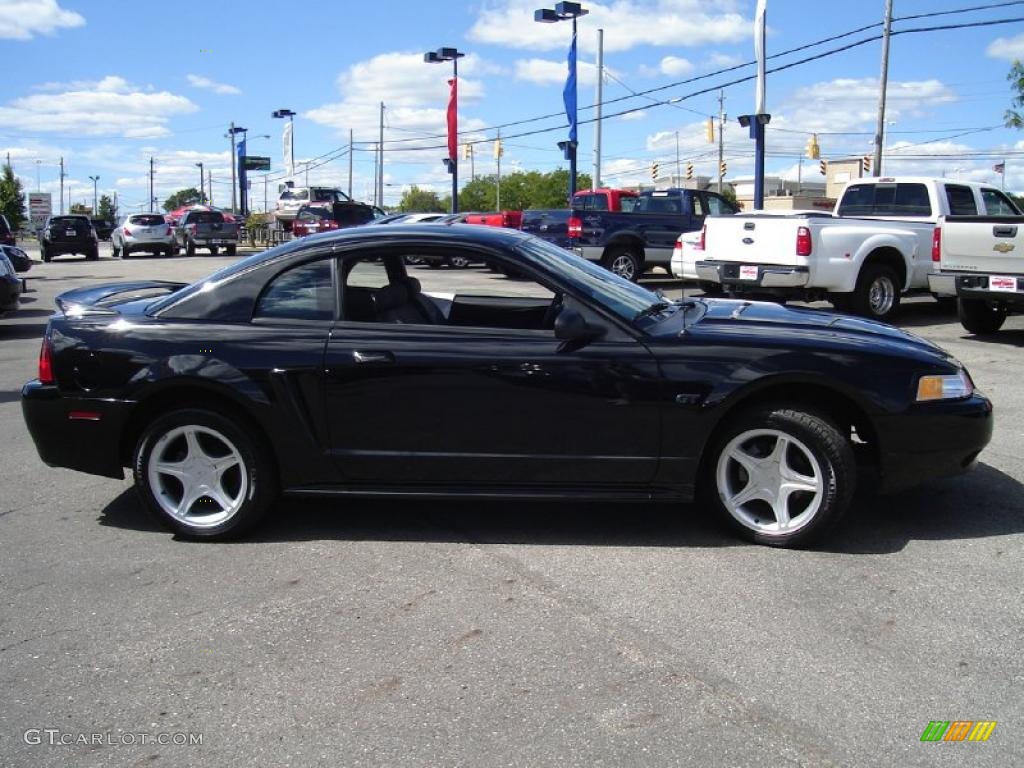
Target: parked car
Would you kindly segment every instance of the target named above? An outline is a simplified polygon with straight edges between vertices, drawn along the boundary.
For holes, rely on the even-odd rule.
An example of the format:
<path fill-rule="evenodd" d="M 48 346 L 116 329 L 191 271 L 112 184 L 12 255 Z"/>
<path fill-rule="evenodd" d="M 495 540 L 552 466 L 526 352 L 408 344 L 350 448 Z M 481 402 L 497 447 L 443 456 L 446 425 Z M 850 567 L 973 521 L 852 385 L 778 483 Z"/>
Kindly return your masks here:
<path fill-rule="evenodd" d="M 8 245 L 12 246 L 16 245 L 16 235 L 5 216 L 0 213 L 0 245 Z"/>
<path fill-rule="evenodd" d="M 16 272 L 20 273 L 30 271 L 32 264 L 32 260 L 25 251 L 18 247 L 10 245 L 0 245 L 0 252 L 7 256 Z"/>
<path fill-rule="evenodd" d="M 274 212 L 275 218 L 284 230 L 290 231 L 293 222 L 300 208 L 305 205 L 312 205 L 329 206 L 339 202 L 352 202 L 351 198 L 338 188 L 318 186 L 302 187 L 286 187 L 280 193 Z"/>
<path fill-rule="evenodd" d="M 522 223 L 523 211 L 506 210 L 486 213 L 466 213 L 462 223 L 519 229 Z"/>
<path fill-rule="evenodd" d="M 17 275 L 14 267 L 5 252 L 0 252 L 0 316 L 13 312 L 18 309 L 23 286 L 22 281 Z"/>
<path fill-rule="evenodd" d="M 204 210 L 190 210 L 183 215 L 174 229 L 174 248 L 184 250 L 186 256 L 193 257 L 197 248 L 207 249 L 211 255 L 216 255 L 222 246 L 228 256 L 234 256 L 237 250 L 238 234 L 238 224 L 233 221 L 229 222 L 222 211 L 202 209 Z"/>
<path fill-rule="evenodd" d="M 651 267 L 659 266 L 669 270 L 673 248 L 679 233 L 700 230 L 707 215 L 736 213 L 737 209 L 731 202 L 713 192 L 687 189 L 669 189 L 640 192 L 631 210 L 616 212 L 572 207 L 567 228 L 573 251 L 584 258 L 600 262 L 603 266 L 621 276 L 634 281 Z"/>
<path fill-rule="evenodd" d="M 582 190 L 575 193 L 572 207 L 577 210 L 586 211 L 620 211 L 631 212 L 639 200 L 639 193 L 631 190 L 626 190 L 606 188 L 598 188 L 589 190 Z"/>
<path fill-rule="evenodd" d="M 100 240 L 109 240 L 115 227 L 115 223 L 110 219 L 99 217 L 92 217 L 91 222 Z"/>
<path fill-rule="evenodd" d="M 568 209 L 528 209 L 523 211 L 520 227 L 522 231 L 539 237 L 553 244 L 567 249 L 572 246 L 572 241 L 568 235 L 568 224 L 570 213 Z"/>
<path fill-rule="evenodd" d="M 829 300 L 835 307 L 875 319 L 890 319 L 898 312 L 902 294 L 928 291 L 928 276 L 935 268 L 929 256 L 933 231 L 941 215 L 1008 215 L 997 212 L 1018 210 L 1005 194 L 990 185 L 925 177 L 880 177 L 849 182 L 831 213 L 744 213 L 738 216 L 710 217 L 704 226 L 703 251 L 696 264 L 699 277 L 735 294 L 766 295 L 803 300 Z"/>
<path fill-rule="evenodd" d="M 292 226 L 292 232 L 295 237 L 301 237 L 311 234 L 370 223 L 375 220 L 375 213 L 373 207 L 362 203 L 336 203 L 330 206 L 324 205 L 305 205 L 300 208 Z"/>
<path fill-rule="evenodd" d="M 993 409 L 960 363 L 932 343 L 882 323 L 771 303 L 705 299 L 673 302 L 537 238 L 501 227 L 397 225 L 388 228 L 358 227 L 291 242 L 239 261 L 192 285 L 155 281 L 90 285 L 60 294 L 42 340 L 37 378 L 22 388 L 23 414 L 40 456 L 48 464 L 119 479 L 129 467 L 144 506 L 163 524 L 187 538 L 215 539 L 238 535 L 268 513 L 280 491 L 290 496 L 432 498 L 687 501 L 699 494 L 706 510 L 747 538 L 775 546 L 806 546 L 845 512 L 861 479 L 873 479 L 884 492 L 969 469 L 992 435 Z M 522 282 L 495 281 L 467 296 L 438 272 L 428 293 L 405 271 L 405 254 L 454 254 L 523 271 Z"/>
<path fill-rule="evenodd" d="M 162 214 L 150 212 L 130 215 L 124 218 L 119 226 L 114 229 L 111 235 L 111 240 L 114 257 L 128 258 L 134 253 L 145 252 L 157 255 L 174 256 L 177 252 L 173 227 L 167 222 Z"/>
<path fill-rule="evenodd" d="M 1002 327 L 1008 315 L 1024 312 L 1024 217 L 1015 214 L 1014 209 L 1005 209 L 997 216 L 961 216 L 941 217 L 933 233 L 931 256 L 939 271 L 928 275 L 930 289 L 938 296 L 956 297 L 959 321 L 968 332 L 979 335 L 993 334 Z"/>
<path fill-rule="evenodd" d="M 39 234 L 41 257 L 44 262 L 50 262 L 54 257 L 67 254 L 84 254 L 89 261 L 99 259 L 98 238 L 88 216 L 76 214 L 50 215 L 46 220 Z"/>

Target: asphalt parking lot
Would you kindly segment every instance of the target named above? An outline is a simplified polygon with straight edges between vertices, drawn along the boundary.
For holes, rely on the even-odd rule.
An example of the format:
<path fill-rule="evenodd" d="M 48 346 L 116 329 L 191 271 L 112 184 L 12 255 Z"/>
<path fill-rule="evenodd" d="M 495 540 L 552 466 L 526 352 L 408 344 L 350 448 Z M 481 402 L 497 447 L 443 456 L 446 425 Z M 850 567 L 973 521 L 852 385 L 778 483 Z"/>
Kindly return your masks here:
<path fill-rule="evenodd" d="M 890 497 L 861 499 L 825 545 L 814 551 L 778 551 L 738 543 L 718 530 L 700 507 L 408 502 L 282 502 L 255 536 L 234 544 L 181 542 L 152 524 L 137 504 L 130 484 L 46 467 L 38 458 L 20 416 L 19 387 L 35 374 L 40 339 L 56 293 L 91 282 L 137 278 L 194 279 L 229 261 L 225 258 L 112 260 L 107 245 L 97 263 L 68 258 L 32 268 L 21 313 L 0 321 L 0 766 L 586 766 L 1007 766 L 1024 764 L 1024 492 L 1024 318 L 1012 318 L 993 340 L 975 340 L 929 298 L 908 301 L 899 324 L 941 344 L 963 361 L 996 408 L 996 435 L 974 472 Z M 993 720 L 999 723 L 986 743 L 923 743 L 918 739 L 931 720 Z M 202 744 L 146 743 L 161 734 L 201 735 Z M 650 281 L 675 297 L 681 286 L 664 277 Z M 504 278 L 471 268 L 466 283 Z M 415 270 L 429 291 L 432 270 Z"/>

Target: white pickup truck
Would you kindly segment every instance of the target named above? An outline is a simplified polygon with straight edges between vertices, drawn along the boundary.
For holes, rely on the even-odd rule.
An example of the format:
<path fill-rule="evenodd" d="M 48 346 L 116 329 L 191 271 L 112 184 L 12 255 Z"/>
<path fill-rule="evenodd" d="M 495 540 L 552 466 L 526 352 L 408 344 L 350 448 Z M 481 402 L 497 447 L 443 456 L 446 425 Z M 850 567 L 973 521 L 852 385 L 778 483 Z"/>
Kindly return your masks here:
<path fill-rule="evenodd" d="M 832 214 L 795 213 L 791 215 L 756 213 L 706 218 L 695 268 L 700 281 L 720 284 L 725 291 L 808 300 L 828 299 L 838 308 L 878 319 L 889 319 L 898 309 L 902 293 L 928 290 L 928 274 L 935 269 L 930 255 L 933 231 L 941 215 L 1001 215 L 1017 209 L 1005 194 L 985 184 L 919 177 L 887 177 L 857 180 L 847 185 Z"/>
<path fill-rule="evenodd" d="M 1012 208 L 1013 216 L 942 217 L 934 231 L 932 257 L 939 270 L 928 276 L 929 288 L 939 296 L 956 296 L 960 322 L 968 332 L 980 335 L 995 333 L 1001 328 L 1008 314 L 1024 312 L 1024 219 Z"/>

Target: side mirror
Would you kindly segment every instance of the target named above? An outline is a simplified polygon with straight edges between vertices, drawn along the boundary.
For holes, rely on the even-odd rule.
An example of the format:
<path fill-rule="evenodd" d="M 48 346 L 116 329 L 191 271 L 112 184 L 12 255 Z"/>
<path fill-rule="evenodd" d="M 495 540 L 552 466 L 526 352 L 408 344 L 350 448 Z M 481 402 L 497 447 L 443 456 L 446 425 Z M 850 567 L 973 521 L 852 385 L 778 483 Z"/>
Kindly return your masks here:
<path fill-rule="evenodd" d="M 600 327 L 596 327 L 589 324 L 578 310 L 570 307 L 563 307 L 556 318 L 554 325 L 554 336 L 563 342 L 558 351 L 571 351 L 580 348 L 589 342 L 604 335 L 605 329 Z"/>

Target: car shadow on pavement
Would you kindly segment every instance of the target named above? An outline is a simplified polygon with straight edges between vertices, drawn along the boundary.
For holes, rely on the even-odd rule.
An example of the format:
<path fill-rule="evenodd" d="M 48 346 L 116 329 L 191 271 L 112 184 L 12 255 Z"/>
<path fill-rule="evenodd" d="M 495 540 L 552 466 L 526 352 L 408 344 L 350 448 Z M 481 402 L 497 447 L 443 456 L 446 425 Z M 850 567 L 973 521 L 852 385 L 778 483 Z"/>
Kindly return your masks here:
<path fill-rule="evenodd" d="M 342 498 L 331 500 L 282 499 L 261 526 L 240 541 L 248 543 L 323 540 L 436 542 L 450 543 L 704 548 L 746 545 L 717 524 L 710 511 L 699 505 L 524 502 L 416 501 Z M 893 495 L 858 497 L 844 519 L 812 550 L 848 554 L 890 554 L 900 552 L 913 540 L 958 540 L 1024 533 L 1024 489 L 1016 479 L 981 463 L 972 473 Z M 145 513 L 132 489 L 128 489 L 103 508 L 99 520 L 102 525 L 149 532 L 164 530 Z"/>
<path fill-rule="evenodd" d="M 1010 329 L 1006 330 L 1002 330 L 990 335 L 972 335 L 965 331 L 963 337 L 965 340 L 969 340 L 974 343 L 983 344 L 992 347 L 1006 346 L 1013 347 L 1024 347 L 1024 330 L 1018 329 Z"/>
<path fill-rule="evenodd" d="M 24 323 L 0 321 L 0 342 L 10 340 L 35 338 L 41 340 L 47 327 L 45 322 L 40 323 L 36 322 Z M 53 313 L 47 312 L 44 314 L 48 317 Z M 14 320 L 17 315 L 9 319 Z"/>

